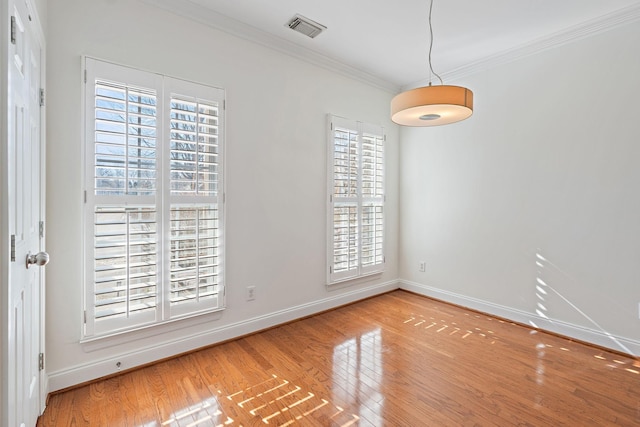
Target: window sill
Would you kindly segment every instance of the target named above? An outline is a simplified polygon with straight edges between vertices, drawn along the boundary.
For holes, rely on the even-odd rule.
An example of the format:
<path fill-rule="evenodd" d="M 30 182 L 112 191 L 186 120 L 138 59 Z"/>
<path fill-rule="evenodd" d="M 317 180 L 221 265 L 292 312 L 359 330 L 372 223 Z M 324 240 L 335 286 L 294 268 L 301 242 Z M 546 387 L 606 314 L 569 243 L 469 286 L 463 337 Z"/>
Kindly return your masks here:
<path fill-rule="evenodd" d="M 213 311 L 208 311 L 204 313 L 199 313 L 163 322 L 144 325 L 136 328 L 104 334 L 98 336 L 84 337 L 79 341 L 82 347 L 85 352 L 91 352 L 153 337 L 196 326 L 213 321 L 219 320 L 222 316 L 225 306 Z"/>
<path fill-rule="evenodd" d="M 355 285 L 357 284 L 369 282 L 382 276 L 383 270 L 362 274 L 358 276 L 356 276 L 340 279 L 327 283 L 326 287 L 330 289 L 339 287 L 340 288 Z"/>

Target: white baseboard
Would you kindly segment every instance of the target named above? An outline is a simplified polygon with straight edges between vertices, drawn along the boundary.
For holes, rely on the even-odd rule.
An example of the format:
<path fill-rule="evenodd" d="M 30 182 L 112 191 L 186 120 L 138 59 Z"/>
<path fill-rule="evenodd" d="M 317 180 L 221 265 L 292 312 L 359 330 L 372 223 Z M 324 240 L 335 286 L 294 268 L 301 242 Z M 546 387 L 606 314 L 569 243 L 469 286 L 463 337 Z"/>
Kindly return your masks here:
<path fill-rule="evenodd" d="M 398 289 L 398 282 L 394 280 L 304 304 L 231 324 L 169 342 L 147 347 L 125 354 L 119 354 L 109 358 L 56 371 L 48 374 L 48 393 L 97 379 L 118 372 L 114 367 L 118 361 L 127 369 L 143 365 L 242 336 L 347 304 L 383 293 Z"/>
<path fill-rule="evenodd" d="M 540 316 L 535 314 L 470 297 L 406 280 L 399 280 L 401 289 L 486 313 L 535 327 L 571 338 L 635 356 L 640 356 L 640 341 L 613 335 L 606 332 L 592 329 Z"/>

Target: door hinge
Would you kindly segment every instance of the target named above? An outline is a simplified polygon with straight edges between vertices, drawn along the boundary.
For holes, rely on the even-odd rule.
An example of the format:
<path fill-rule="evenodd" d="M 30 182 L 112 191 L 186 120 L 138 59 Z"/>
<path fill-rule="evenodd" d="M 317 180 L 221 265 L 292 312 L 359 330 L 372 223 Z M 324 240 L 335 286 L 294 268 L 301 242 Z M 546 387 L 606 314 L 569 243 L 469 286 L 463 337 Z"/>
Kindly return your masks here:
<path fill-rule="evenodd" d="M 85 68 L 84 73 L 84 83 L 87 83 L 87 71 Z"/>
<path fill-rule="evenodd" d="M 11 16 L 11 32 L 10 30 L 11 38 L 11 43 L 15 45 L 16 43 L 16 20 L 15 16 Z"/>
<path fill-rule="evenodd" d="M 40 102 L 40 107 L 43 107 L 45 104 L 45 91 L 42 87 L 40 90 L 40 97 L 39 104 Z"/>
<path fill-rule="evenodd" d="M 10 256 L 10 260 L 11 262 L 15 262 L 16 260 L 16 237 L 15 235 L 11 235 L 11 243 Z"/>
<path fill-rule="evenodd" d="M 44 237 L 44 223 L 45 222 L 41 221 L 39 223 L 39 236 L 40 238 Z"/>
<path fill-rule="evenodd" d="M 332 269 L 333 269 L 331 265 L 329 268 L 330 271 L 329 271 L 331 275 L 333 273 Z"/>
<path fill-rule="evenodd" d="M 44 355 L 45 354 L 41 353 L 39 355 L 39 369 L 40 371 L 44 370 Z"/>
<path fill-rule="evenodd" d="M 84 203 L 87 203 L 87 192 L 85 189 L 84 194 Z"/>
<path fill-rule="evenodd" d="M 87 322 L 87 314 L 86 310 L 84 310 L 83 315 L 84 320 L 84 324 L 88 323 Z"/>

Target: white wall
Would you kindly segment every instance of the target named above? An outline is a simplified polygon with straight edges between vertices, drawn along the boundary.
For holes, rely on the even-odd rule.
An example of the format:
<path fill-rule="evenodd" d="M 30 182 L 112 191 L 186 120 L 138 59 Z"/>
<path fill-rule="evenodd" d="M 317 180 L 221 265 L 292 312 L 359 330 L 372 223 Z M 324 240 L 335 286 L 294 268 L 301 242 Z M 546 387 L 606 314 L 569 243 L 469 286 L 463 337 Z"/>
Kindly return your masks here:
<path fill-rule="evenodd" d="M 52 391 L 117 371 L 116 362 L 124 369 L 222 340 L 397 287 L 398 183 L 398 129 L 388 120 L 391 94 L 338 74 L 135 1 L 113 0 L 58 0 L 48 10 L 48 59 L 47 240 L 51 261 L 47 268 L 47 367 Z M 178 330 L 112 346 L 80 344 L 82 295 L 81 202 L 81 55 L 87 55 L 227 89 L 226 131 L 227 135 L 227 310 L 220 316 L 208 316 L 206 323 L 184 322 Z M 327 113 L 384 125 L 388 132 L 387 270 L 382 276 L 344 288 L 327 290 L 325 286 L 325 229 L 326 135 L 325 122 Z M 257 300 L 244 302 L 244 288 L 249 285 L 257 286 Z"/>
<path fill-rule="evenodd" d="M 47 13 L 48 7 L 47 0 L 32 0 L 37 13 L 43 31 L 46 36 L 47 33 Z"/>
<path fill-rule="evenodd" d="M 401 129 L 400 276 L 403 280 L 402 287 L 517 320 L 527 322 L 622 351 L 640 353 L 640 77 L 640 25 L 634 23 L 473 75 L 459 82 L 475 91 L 475 114 L 467 121 L 440 128 Z M 419 261 L 427 262 L 427 272 L 418 272 Z"/>

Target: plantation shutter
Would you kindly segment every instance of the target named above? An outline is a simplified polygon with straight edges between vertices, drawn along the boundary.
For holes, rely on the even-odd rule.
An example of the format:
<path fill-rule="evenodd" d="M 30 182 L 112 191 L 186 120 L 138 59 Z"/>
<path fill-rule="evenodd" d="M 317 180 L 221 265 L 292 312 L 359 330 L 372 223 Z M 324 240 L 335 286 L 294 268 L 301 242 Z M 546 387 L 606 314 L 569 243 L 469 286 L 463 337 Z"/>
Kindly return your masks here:
<path fill-rule="evenodd" d="M 329 284 L 383 271 L 384 266 L 384 138 L 382 128 L 329 115 L 328 171 L 329 181 L 328 238 Z"/>
<path fill-rule="evenodd" d="M 332 215 L 333 219 L 333 237 L 332 241 L 333 251 L 333 276 L 345 278 L 357 275 L 359 266 L 359 256 L 358 252 L 359 244 L 358 209 L 359 165 L 359 147 L 357 130 L 344 126 L 336 125 L 333 131 L 333 187 L 332 195 L 333 201 Z"/>
<path fill-rule="evenodd" d="M 223 308 L 222 255 L 223 210 L 222 205 L 222 108 L 224 94 L 222 90 L 86 58 L 85 119 L 85 207 L 85 337 L 105 335 Z"/>
<path fill-rule="evenodd" d="M 381 267 L 384 263 L 383 243 L 384 233 L 384 138 L 381 128 L 361 123 L 362 128 L 361 141 L 362 151 L 361 164 L 362 174 L 361 229 L 362 236 L 361 241 L 361 262 L 362 274 L 381 271 Z"/>
<path fill-rule="evenodd" d="M 222 273 L 221 269 L 222 219 L 220 183 L 222 175 L 222 148 L 220 138 L 223 92 L 214 88 L 204 91 L 200 86 L 177 80 L 171 79 L 165 84 L 170 98 L 169 122 L 170 126 L 170 166 L 168 199 L 170 206 L 170 246 L 168 303 L 171 315 L 181 315 L 222 305 Z"/>
<path fill-rule="evenodd" d="M 86 272 L 85 335 L 97 335 L 143 325 L 157 320 L 159 301 L 159 236 L 158 173 L 161 106 L 159 88 L 162 84 L 159 76 L 86 58 L 87 86 L 85 90 L 86 119 L 85 174 L 87 181 L 85 187 L 86 221 L 85 268 Z"/>

